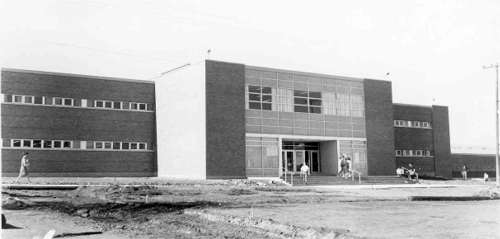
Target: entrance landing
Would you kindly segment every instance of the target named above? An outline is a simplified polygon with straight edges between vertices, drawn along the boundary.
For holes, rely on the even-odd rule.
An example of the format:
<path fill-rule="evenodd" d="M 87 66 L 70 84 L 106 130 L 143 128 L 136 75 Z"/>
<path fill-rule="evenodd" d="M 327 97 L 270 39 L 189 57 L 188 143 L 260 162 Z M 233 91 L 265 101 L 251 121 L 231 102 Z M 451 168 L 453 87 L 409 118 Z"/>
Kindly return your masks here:
<path fill-rule="evenodd" d="M 355 176 L 353 181 L 351 177 L 347 179 L 337 176 L 331 176 L 313 175 L 308 176 L 308 181 L 307 186 L 333 185 L 360 185 L 358 184 L 367 185 L 372 185 L 405 184 L 409 184 L 407 180 L 403 178 L 396 176 L 367 176 L 361 177 L 361 183 L 359 182 L 358 177 Z M 303 181 L 301 176 L 298 174 L 293 176 L 293 184 L 292 181 L 292 177 L 289 175 L 287 175 L 286 182 L 294 185 L 295 186 L 304 186 L 306 185 Z"/>

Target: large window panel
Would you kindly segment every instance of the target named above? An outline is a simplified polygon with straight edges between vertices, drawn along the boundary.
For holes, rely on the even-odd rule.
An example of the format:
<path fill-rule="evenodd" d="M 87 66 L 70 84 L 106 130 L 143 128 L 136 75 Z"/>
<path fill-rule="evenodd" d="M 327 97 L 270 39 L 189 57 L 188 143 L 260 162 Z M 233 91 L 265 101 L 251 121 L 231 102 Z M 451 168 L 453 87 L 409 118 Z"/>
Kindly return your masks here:
<path fill-rule="evenodd" d="M 268 110 L 272 110 L 273 100 L 272 88 L 270 87 L 264 87 L 248 85 L 248 107 L 249 109 Z"/>
<path fill-rule="evenodd" d="M 336 97 L 334 92 L 323 92 L 322 104 L 323 106 L 323 113 L 327 115 L 336 115 Z"/>

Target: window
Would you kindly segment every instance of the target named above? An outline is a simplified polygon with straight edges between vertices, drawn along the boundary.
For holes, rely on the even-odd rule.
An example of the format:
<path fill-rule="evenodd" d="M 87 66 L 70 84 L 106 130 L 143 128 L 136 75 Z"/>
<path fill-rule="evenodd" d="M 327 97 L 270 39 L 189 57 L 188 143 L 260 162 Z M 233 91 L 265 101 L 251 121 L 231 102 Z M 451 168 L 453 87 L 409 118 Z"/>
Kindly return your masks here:
<path fill-rule="evenodd" d="M 130 143 L 130 149 L 136 150 L 138 147 L 138 143 Z"/>
<path fill-rule="evenodd" d="M 431 157 L 431 152 L 428 150 L 425 151 L 425 156 L 427 157 Z"/>
<path fill-rule="evenodd" d="M 422 127 L 425 128 L 431 128 L 430 125 L 430 123 L 428 122 L 422 122 Z"/>
<path fill-rule="evenodd" d="M 62 141 L 58 140 L 54 140 L 53 143 L 53 148 L 61 148 L 62 146 Z"/>
<path fill-rule="evenodd" d="M 321 92 L 313 92 L 309 91 L 309 111 L 310 113 L 314 113 L 321 114 L 322 96 Z"/>
<path fill-rule="evenodd" d="M 112 106 L 113 102 L 111 101 L 104 101 L 104 108 L 112 108 Z"/>
<path fill-rule="evenodd" d="M 81 107 L 87 107 L 87 99 L 81 99 Z"/>
<path fill-rule="evenodd" d="M 146 144 L 144 143 L 139 143 L 138 145 L 140 150 L 145 150 L 146 148 Z"/>
<path fill-rule="evenodd" d="M 126 150 L 130 149 L 130 147 L 129 143 L 122 143 L 121 147 L 122 145 L 122 149 Z"/>
<path fill-rule="evenodd" d="M 131 102 L 130 105 L 130 109 L 133 110 L 137 110 L 138 108 L 138 104 L 136 103 Z"/>
<path fill-rule="evenodd" d="M 324 114 L 329 115 L 336 115 L 336 96 L 334 92 L 323 92 L 323 110 Z"/>
<path fill-rule="evenodd" d="M 278 88 L 277 94 L 278 102 L 278 111 L 285 112 L 293 112 L 293 91 L 292 89 Z"/>
<path fill-rule="evenodd" d="M 13 95 L 13 102 L 18 103 L 23 103 L 23 96 L 19 95 Z"/>
<path fill-rule="evenodd" d="M 421 126 L 420 122 L 421 123 L 422 122 L 417 121 L 413 121 L 413 127 L 420 128 Z"/>
<path fill-rule="evenodd" d="M 104 142 L 104 149 L 111 149 L 112 147 L 112 142 Z"/>
<path fill-rule="evenodd" d="M 336 94 L 337 110 L 337 115 L 346 116 L 350 116 L 350 104 L 349 95 L 345 93 L 338 93 Z"/>
<path fill-rule="evenodd" d="M 95 107 L 98 108 L 104 108 L 104 101 L 100 100 L 96 100 L 95 103 Z"/>
<path fill-rule="evenodd" d="M 63 141 L 63 148 L 72 148 L 72 141 Z"/>
<path fill-rule="evenodd" d="M 402 154 L 401 150 L 395 150 L 395 155 L 398 156 L 402 156 Z"/>
<path fill-rule="evenodd" d="M 407 125 L 406 126 L 408 127 L 412 127 L 413 126 L 412 121 L 407 121 Z"/>
<path fill-rule="evenodd" d="M 248 88 L 248 105 L 249 109 L 257 109 L 268 110 L 272 110 L 272 88 L 270 87 L 265 87 L 253 86 L 249 85 Z"/>
<path fill-rule="evenodd" d="M 53 100 L 53 105 L 63 105 L 63 99 L 59 97 L 54 97 Z"/>
<path fill-rule="evenodd" d="M 298 90 L 294 90 L 294 111 L 297 112 L 312 113 L 316 113 L 321 114 L 322 99 L 321 98 L 321 92 L 313 92 Z"/>
<path fill-rule="evenodd" d="M 351 116 L 356 117 L 363 117 L 364 113 L 364 110 L 363 99 L 362 95 L 351 94 L 351 98 L 350 96 L 351 102 Z"/>
<path fill-rule="evenodd" d="M 409 156 L 409 155 L 407 150 L 402 150 L 403 154 L 403 156 Z"/>
<path fill-rule="evenodd" d="M 30 143 L 32 143 L 31 140 L 23 140 L 23 147 L 31 147 L 32 144 Z"/>
<path fill-rule="evenodd" d="M 419 157 L 423 156 L 423 150 L 415 150 L 415 155 Z"/>
<path fill-rule="evenodd" d="M 21 145 L 21 140 L 17 139 L 13 139 L 12 142 L 12 147 L 21 147 L 22 143 Z"/>
<path fill-rule="evenodd" d="M 73 99 L 69 98 L 63 98 L 63 104 L 66 106 L 73 106 Z"/>
<path fill-rule="evenodd" d="M 95 144 L 94 148 L 95 147 L 97 149 L 103 149 L 103 142 L 96 141 Z"/>
<path fill-rule="evenodd" d="M 33 140 L 33 148 L 41 148 L 42 146 L 42 140 Z"/>
<path fill-rule="evenodd" d="M 36 96 L 35 98 L 34 96 L 34 104 L 44 104 L 44 97 L 40 96 Z"/>
<path fill-rule="evenodd" d="M 5 94 L 4 97 L 4 102 L 12 102 L 12 95 Z"/>
<path fill-rule="evenodd" d="M 413 150 L 408 150 L 408 156 L 414 156 L 414 154 Z"/>
<path fill-rule="evenodd" d="M 113 108 L 116 109 L 121 109 L 122 107 L 122 102 L 113 102 Z"/>
<path fill-rule="evenodd" d="M 395 127 L 399 127 L 399 120 L 394 120 L 394 125 Z"/>
<path fill-rule="evenodd" d="M 33 102 L 33 96 L 24 96 L 24 103 L 28 104 L 32 104 Z"/>
<path fill-rule="evenodd" d="M 139 110 L 143 110 L 143 111 L 147 110 L 147 107 L 145 103 L 139 103 Z"/>
<path fill-rule="evenodd" d="M 50 140 L 44 140 L 43 143 L 43 148 L 52 148 L 52 141 Z"/>

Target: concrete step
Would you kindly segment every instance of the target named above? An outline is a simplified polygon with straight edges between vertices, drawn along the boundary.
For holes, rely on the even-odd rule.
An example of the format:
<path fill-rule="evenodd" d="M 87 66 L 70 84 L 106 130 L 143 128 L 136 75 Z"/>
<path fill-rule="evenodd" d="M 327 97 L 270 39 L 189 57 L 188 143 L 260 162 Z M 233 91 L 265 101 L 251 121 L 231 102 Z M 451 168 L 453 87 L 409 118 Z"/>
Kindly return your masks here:
<path fill-rule="evenodd" d="M 355 177 L 354 181 L 350 178 L 346 179 L 341 177 L 335 176 L 325 176 L 313 175 L 308 177 L 308 181 L 307 185 L 353 185 L 360 184 L 357 177 Z M 361 178 L 361 184 L 404 184 L 406 180 L 402 178 L 395 176 L 366 176 Z M 293 177 L 293 185 L 305 185 L 300 176 L 297 175 Z M 291 177 L 287 176 L 287 182 L 290 183 L 291 181 Z"/>

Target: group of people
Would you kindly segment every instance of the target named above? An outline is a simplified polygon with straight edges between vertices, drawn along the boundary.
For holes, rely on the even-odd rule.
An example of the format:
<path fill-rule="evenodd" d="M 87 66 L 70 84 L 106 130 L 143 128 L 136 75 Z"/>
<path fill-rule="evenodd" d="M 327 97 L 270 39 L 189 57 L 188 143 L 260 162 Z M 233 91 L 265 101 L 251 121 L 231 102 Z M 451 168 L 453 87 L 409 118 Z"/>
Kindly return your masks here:
<path fill-rule="evenodd" d="M 396 170 L 396 174 L 401 177 L 407 177 L 409 181 L 413 181 L 418 182 L 418 173 L 417 173 L 415 168 L 412 163 L 409 163 L 407 168 L 403 167 L 398 167 Z"/>
<path fill-rule="evenodd" d="M 342 154 L 339 160 L 340 162 L 340 170 L 338 175 L 344 178 L 348 178 L 351 176 L 352 172 L 351 173 L 352 167 L 352 163 L 351 158 L 346 155 L 347 154 Z"/>
<path fill-rule="evenodd" d="M 468 178 L 468 171 L 469 171 L 468 167 L 464 164 L 461 169 L 461 175 L 463 180 L 467 180 Z M 489 179 L 489 175 L 485 172 L 483 174 L 483 180 L 485 184 Z"/>

